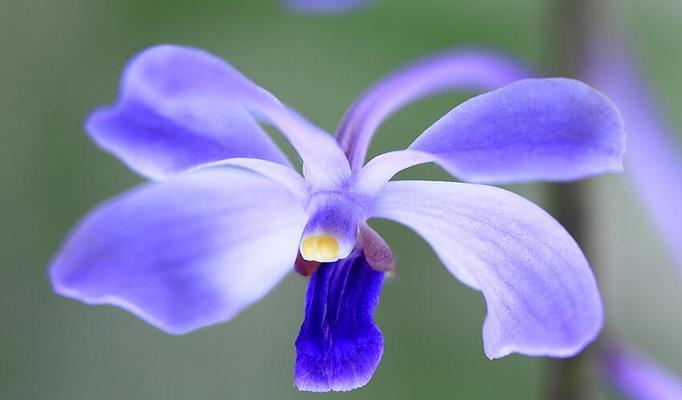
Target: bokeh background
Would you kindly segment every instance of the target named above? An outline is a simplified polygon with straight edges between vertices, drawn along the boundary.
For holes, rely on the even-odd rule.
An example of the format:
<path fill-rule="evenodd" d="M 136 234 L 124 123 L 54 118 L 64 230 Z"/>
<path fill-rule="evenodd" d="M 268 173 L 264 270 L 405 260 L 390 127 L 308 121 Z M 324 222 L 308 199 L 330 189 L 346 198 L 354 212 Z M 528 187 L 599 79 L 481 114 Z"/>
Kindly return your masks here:
<path fill-rule="evenodd" d="M 113 157 L 97 149 L 82 132 L 83 119 L 95 106 L 113 102 L 121 70 L 131 55 L 154 43 L 178 43 L 204 48 L 222 57 L 316 123 L 332 132 L 349 104 L 371 83 L 398 66 L 434 51 L 463 46 L 482 46 L 503 51 L 541 69 L 552 64 L 557 50 L 550 33 L 556 24 L 552 0 L 380 0 L 367 10 L 350 15 L 312 18 L 290 13 L 275 0 L 166 0 L 0 0 L 0 313 L 0 399 L 307 399 L 321 396 L 295 391 L 292 381 L 293 343 L 302 319 L 306 280 L 292 273 L 270 295 L 229 322 L 184 336 L 168 336 L 121 310 L 107 306 L 91 307 L 52 294 L 45 268 L 73 223 L 94 205 L 143 181 Z M 483 355 L 481 329 L 486 309 L 481 296 L 452 279 L 425 242 L 402 226 L 380 221 L 374 225 L 394 247 L 399 263 L 397 276 L 386 283 L 376 318 L 386 338 L 385 355 L 369 386 L 346 394 L 328 394 L 328 398 L 380 399 L 427 398 L 493 399 L 537 399 L 545 380 L 546 359 L 514 356 L 491 362 Z M 599 269 L 610 330 L 642 349 L 682 376 L 682 284 L 670 256 L 624 178 L 614 175 L 593 179 L 594 238 L 590 245 L 592 263 Z M 682 3 L 675 0 L 615 1 L 646 75 L 673 127 L 682 133 Z M 370 152 L 402 148 L 434 120 L 465 98 L 467 94 L 438 96 L 407 108 L 382 126 Z M 450 179 L 437 167 L 418 167 L 402 175 L 406 178 Z M 512 188 L 551 208 L 545 200 L 546 186 L 521 184 Z"/>

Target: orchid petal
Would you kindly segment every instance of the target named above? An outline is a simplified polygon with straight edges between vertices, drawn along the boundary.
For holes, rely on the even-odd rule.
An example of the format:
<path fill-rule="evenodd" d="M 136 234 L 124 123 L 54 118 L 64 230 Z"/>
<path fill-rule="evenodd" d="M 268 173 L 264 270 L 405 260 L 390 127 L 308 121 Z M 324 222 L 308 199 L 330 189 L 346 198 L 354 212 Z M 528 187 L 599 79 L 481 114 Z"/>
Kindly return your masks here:
<path fill-rule="evenodd" d="M 296 12 L 317 15 L 325 15 L 342 13 L 352 11 L 369 5 L 374 0 L 283 0 L 285 6 Z"/>
<path fill-rule="evenodd" d="M 363 94 L 349 109 L 342 121 L 338 130 L 337 140 L 348 156 L 353 170 L 358 170 L 362 167 L 366 153 L 372 138 L 383 120 L 403 107 L 423 98 L 447 91 L 464 90 L 491 90 L 529 76 L 529 71 L 525 68 L 509 59 L 490 52 L 475 50 L 467 51 L 450 51 L 424 58 L 393 73 L 377 83 Z"/>
<path fill-rule="evenodd" d="M 599 43 L 593 50 L 586 69 L 585 76 L 590 82 L 610 96 L 621 111 L 628 131 L 628 140 L 627 175 L 666 240 L 682 272 L 682 146 L 657 110 L 655 102 L 651 98 L 641 77 L 625 49 L 617 43 Z"/>
<path fill-rule="evenodd" d="M 164 45 L 150 48 L 133 58 L 123 76 L 119 101 L 114 107 L 94 112 L 87 124 L 88 132 L 100 146 L 115 154 L 135 170 L 153 179 L 161 179 L 200 165 L 235 157 L 259 158 L 289 166 L 287 159 L 257 123 L 257 119 L 262 119 L 278 127 L 293 145 L 309 169 L 335 178 L 348 170 L 347 162 L 333 138 L 284 107 L 274 96 L 256 85 L 224 61 L 204 51 L 187 47 Z"/>
<path fill-rule="evenodd" d="M 120 97 L 116 105 L 93 112 L 87 123 L 87 131 L 98 145 L 120 157 L 131 168 L 149 178 L 160 180 L 202 164 L 233 157 L 253 157 L 289 165 L 287 158 L 240 103 L 269 101 L 268 95 L 219 59 L 201 51 L 170 46 L 158 46 L 147 50 L 133 58 L 127 67 L 122 79 Z M 225 105 L 216 100 L 222 92 L 230 96 L 233 104 Z"/>
<path fill-rule="evenodd" d="M 162 183 L 145 185 L 99 206 L 76 227 L 52 263 L 50 273 L 55 292 L 92 304 L 110 304 L 122 307 L 166 332 L 179 334 L 230 319 L 244 308 L 262 297 L 292 268 L 300 235 L 306 218 L 299 200 L 286 189 L 273 181 L 256 174 L 237 169 L 215 168 L 176 177 Z"/>
<path fill-rule="evenodd" d="M 471 99 L 456 107 L 425 131 L 408 149 L 433 154 L 441 166 L 462 180 L 481 183 L 506 183 L 536 180 L 569 181 L 605 172 L 621 170 L 624 150 L 624 130 L 618 111 L 606 97 L 581 82 L 562 78 L 522 80 Z"/>
<path fill-rule="evenodd" d="M 260 159 L 246 158 L 232 158 L 212 163 L 206 164 L 188 171 L 187 173 L 191 173 L 208 168 L 225 167 L 237 167 L 256 172 L 277 182 L 288 188 L 291 192 L 303 202 L 304 199 L 307 194 L 307 186 L 304 178 L 291 168 L 280 164 Z"/>
<path fill-rule="evenodd" d="M 370 160 L 354 177 L 352 184 L 353 191 L 359 195 L 366 196 L 370 198 L 376 195 L 391 178 L 400 171 L 416 165 L 431 162 L 438 161 L 438 158 L 433 154 L 419 151 L 409 150 L 403 150 L 387 152 L 379 155 Z"/>
<path fill-rule="evenodd" d="M 333 263 L 323 263 L 311 278 L 306 298 L 305 318 L 296 341 L 295 385 L 300 390 L 318 392 L 351 390 L 365 385 L 371 378 L 379 363 L 383 352 L 383 336 L 373 320 L 373 315 L 378 303 L 384 276 L 382 272 L 373 271 L 360 251 L 356 251 L 347 258 Z"/>
<path fill-rule="evenodd" d="M 647 359 L 626 348 L 611 348 L 601 356 L 602 370 L 608 380 L 615 389 L 629 399 L 636 400 L 677 400 L 682 399 L 682 381 L 671 373 Z"/>
<path fill-rule="evenodd" d="M 319 190 L 335 188 L 345 183 L 351 174 L 350 166 L 345 155 L 332 136 L 314 125 L 292 109 L 288 108 L 285 112 L 271 112 L 268 117 L 270 122 L 285 134 L 300 156 L 303 163 L 303 173 L 309 185 Z"/>
<path fill-rule="evenodd" d="M 483 330 L 485 354 L 493 359 L 515 352 L 530 355 L 571 356 L 580 351 L 596 337 L 602 327 L 603 311 L 597 285 L 585 257 L 573 239 L 552 217 L 532 203 L 508 191 L 488 186 L 459 183 L 415 181 L 388 182 L 370 211 L 371 216 L 391 219 L 406 225 L 414 230 L 429 242 L 450 272 L 467 285 L 481 290 L 487 303 L 488 311 Z"/>

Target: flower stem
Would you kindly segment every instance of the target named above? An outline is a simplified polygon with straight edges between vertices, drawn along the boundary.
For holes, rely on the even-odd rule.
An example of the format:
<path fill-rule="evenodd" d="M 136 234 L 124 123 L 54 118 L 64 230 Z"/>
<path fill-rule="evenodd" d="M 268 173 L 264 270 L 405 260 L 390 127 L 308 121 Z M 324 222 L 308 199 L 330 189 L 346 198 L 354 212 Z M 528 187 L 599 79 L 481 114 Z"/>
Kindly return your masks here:
<path fill-rule="evenodd" d="M 555 74 L 571 77 L 579 77 L 582 69 L 585 64 L 586 46 L 590 30 L 589 23 L 591 8 L 595 0 L 553 0 L 551 25 L 554 30 L 550 36 L 552 42 L 550 46 L 550 66 Z M 596 348 L 599 343 L 595 343 L 575 357 L 562 359 L 549 359 L 547 369 L 545 398 L 556 400 L 570 400 L 574 399 L 589 400 L 595 398 L 598 388 L 596 365 Z M 551 185 L 551 197 L 553 213 L 557 219 L 571 234 L 590 258 L 592 252 L 589 246 L 590 240 L 589 234 L 591 181 L 579 181 L 581 182 Z M 599 275 L 594 265 L 592 265 L 595 275 Z"/>
<path fill-rule="evenodd" d="M 555 400 L 589 400 L 595 397 L 598 389 L 596 357 L 598 342 L 595 342 L 581 353 L 571 358 L 557 359 L 548 359 L 547 371 L 545 381 L 545 398 Z M 557 219 L 573 236 L 589 256 L 588 236 L 589 202 L 590 182 L 577 182 L 575 183 L 553 185 L 551 193 L 553 202 L 553 214 Z"/>
<path fill-rule="evenodd" d="M 559 359 L 549 359 L 548 364 L 546 382 L 547 387 L 545 395 L 547 399 L 560 400 L 570 400 L 575 399 L 588 400 L 595 397 L 598 383 L 594 380 L 598 372 L 593 369 L 597 367 L 594 361 L 597 343 L 595 343 L 579 354 L 571 358 Z M 573 236 L 578 242 L 583 250 L 589 255 L 588 237 L 589 203 L 590 182 L 577 182 L 566 184 L 557 184 L 552 187 L 552 195 L 554 215 L 557 219 Z"/>

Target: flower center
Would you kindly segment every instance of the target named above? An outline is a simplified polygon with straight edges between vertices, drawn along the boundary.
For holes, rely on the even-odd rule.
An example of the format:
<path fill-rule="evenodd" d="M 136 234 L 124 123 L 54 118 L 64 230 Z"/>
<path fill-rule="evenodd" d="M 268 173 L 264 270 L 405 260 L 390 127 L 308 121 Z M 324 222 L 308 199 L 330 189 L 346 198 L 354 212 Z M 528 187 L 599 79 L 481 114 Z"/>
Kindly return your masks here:
<path fill-rule="evenodd" d="M 355 247 L 358 237 L 358 224 L 366 220 L 366 212 L 363 204 L 355 200 L 350 193 L 342 191 L 313 192 L 307 199 L 306 208 L 309 218 L 302 234 L 299 246 L 299 251 L 303 260 L 324 263 L 333 262 L 348 256 Z"/>
<path fill-rule="evenodd" d="M 300 249 L 301 256 L 306 260 L 310 261 L 325 262 L 330 262 L 337 261 L 340 257 L 340 247 L 336 238 L 332 235 L 324 233 L 322 234 L 312 234 L 305 237 L 301 240 Z"/>

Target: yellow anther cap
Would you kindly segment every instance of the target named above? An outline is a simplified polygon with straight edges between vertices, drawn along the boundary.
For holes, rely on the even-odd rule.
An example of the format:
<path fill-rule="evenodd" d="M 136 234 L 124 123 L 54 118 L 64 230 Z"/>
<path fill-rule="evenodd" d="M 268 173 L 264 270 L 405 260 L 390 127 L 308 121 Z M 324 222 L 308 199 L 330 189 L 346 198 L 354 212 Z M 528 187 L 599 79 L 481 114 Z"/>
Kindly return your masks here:
<path fill-rule="evenodd" d="M 301 256 L 306 260 L 310 261 L 325 262 L 330 262 L 337 261 L 339 258 L 340 247 L 335 237 L 328 234 L 315 234 L 306 236 L 301 242 L 300 247 Z"/>

